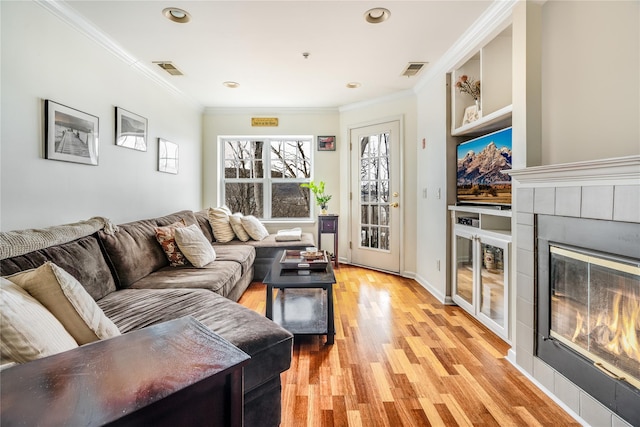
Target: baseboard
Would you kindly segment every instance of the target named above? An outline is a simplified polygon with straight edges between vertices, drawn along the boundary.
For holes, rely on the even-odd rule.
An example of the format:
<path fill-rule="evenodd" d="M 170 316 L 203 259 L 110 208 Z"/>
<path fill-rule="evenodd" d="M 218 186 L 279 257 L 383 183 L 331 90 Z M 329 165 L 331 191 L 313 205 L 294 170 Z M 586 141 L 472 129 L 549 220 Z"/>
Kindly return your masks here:
<path fill-rule="evenodd" d="M 446 305 L 455 305 L 451 297 L 446 295 L 441 292 L 435 287 L 430 284 L 428 280 L 425 279 L 419 275 L 415 275 L 417 276 L 413 279 L 417 282 L 437 299 L 437 300 Z"/>
<path fill-rule="evenodd" d="M 511 364 L 530 381 L 573 418 L 584 427 L 590 427 L 590 425 L 585 421 L 569 407 L 562 401 L 558 399 L 556 395 L 549 390 L 523 369 L 515 362 L 516 358 L 516 354 L 513 349 L 509 349 L 506 359 Z"/>

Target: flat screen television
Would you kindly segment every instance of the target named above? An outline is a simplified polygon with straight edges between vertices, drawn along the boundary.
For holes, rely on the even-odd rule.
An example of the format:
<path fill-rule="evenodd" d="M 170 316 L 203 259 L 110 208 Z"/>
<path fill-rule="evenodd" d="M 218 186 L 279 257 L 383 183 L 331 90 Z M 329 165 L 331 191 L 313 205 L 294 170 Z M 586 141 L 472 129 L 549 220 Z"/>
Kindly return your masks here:
<path fill-rule="evenodd" d="M 511 182 L 511 177 L 502 171 L 512 168 L 512 128 L 508 127 L 470 140 L 458 145 L 457 152 L 457 204 L 471 204 L 501 206 L 510 206 L 512 193 Z"/>

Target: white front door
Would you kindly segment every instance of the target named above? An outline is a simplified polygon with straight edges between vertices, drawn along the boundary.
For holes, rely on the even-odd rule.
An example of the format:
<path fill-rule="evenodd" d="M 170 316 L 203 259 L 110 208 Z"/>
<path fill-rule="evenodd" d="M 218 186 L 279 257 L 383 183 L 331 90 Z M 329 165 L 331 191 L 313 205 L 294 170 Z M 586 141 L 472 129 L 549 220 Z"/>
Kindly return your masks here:
<path fill-rule="evenodd" d="M 358 265 L 396 273 L 400 271 L 401 198 L 400 193 L 400 121 L 393 121 L 369 126 L 350 129 L 351 155 L 350 164 L 351 168 L 350 183 L 351 198 L 350 207 L 350 236 L 351 262 Z"/>

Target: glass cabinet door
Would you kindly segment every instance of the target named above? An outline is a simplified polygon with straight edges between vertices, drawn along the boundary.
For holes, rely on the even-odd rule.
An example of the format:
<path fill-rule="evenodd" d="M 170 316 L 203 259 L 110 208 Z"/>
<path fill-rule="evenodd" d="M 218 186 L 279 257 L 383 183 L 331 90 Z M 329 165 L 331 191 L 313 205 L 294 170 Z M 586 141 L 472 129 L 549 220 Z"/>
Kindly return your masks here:
<path fill-rule="evenodd" d="M 474 245 L 475 241 L 472 235 L 462 232 L 455 234 L 454 251 L 455 265 L 455 280 L 453 292 L 453 300 L 459 305 L 468 310 L 473 310 L 474 300 L 474 262 L 475 252 Z"/>
<path fill-rule="evenodd" d="M 479 316 L 488 318 L 494 323 L 493 327 L 499 329 L 495 332 L 502 332 L 506 331 L 508 292 L 508 264 L 509 243 L 507 242 L 485 237 L 481 237 L 479 246 L 480 254 L 480 264 L 479 287 L 478 291 L 479 295 Z"/>

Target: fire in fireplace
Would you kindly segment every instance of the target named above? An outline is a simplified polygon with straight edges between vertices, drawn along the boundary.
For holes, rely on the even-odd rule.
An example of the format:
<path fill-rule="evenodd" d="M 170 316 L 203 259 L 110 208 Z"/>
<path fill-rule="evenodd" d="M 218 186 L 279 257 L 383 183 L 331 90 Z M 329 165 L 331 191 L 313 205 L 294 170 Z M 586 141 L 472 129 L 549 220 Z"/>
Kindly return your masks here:
<path fill-rule="evenodd" d="M 536 343 L 536 355 L 563 375 L 632 425 L 640 425 L 640 225 L 632 223 L 538 215 L 536 219 L 537 248 Z"/>
<path fill-rule="evenodd" d="M 593 361 L 595 366 L 616 377 L 640 388 L 640 266 L 611 259 L 605 255 L 592 253 L 556 246 L 550 246 L 551 264 L 551 323 L 550 336 Z"/>

